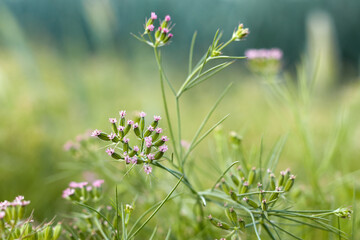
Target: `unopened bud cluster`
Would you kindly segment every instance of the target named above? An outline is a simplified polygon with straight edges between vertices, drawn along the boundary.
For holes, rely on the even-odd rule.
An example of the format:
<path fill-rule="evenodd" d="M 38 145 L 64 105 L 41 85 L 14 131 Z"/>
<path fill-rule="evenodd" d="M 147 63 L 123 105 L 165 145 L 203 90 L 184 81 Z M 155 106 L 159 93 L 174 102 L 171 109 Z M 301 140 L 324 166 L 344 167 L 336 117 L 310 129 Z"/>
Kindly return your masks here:
<path fill-rule="evenodd" d="M 244 28 L 243 24 L 239 24 L 237 28 L 234 31 L 232 36 L 233 40 L 238 41 L 242 40 L 244 38 L 249 34 L 249 30 L 248 28 Z"/>
<path fill-rule="evenodd" d="M 84 203 L 91 202 L 95 202 L 99 200 L 101 198 L 102 194 L 102 185 L 105 181 L 101 179 L 97 180 L 96 180 L 90 184 L 87 182 L 70 182 L 69 187 L 64 190 L 62 196 L 64 198 L 73 201 Z"/>
<path fill-rule="evenodd" d="M 145 118 L 147 113 L 141 112 L 136 120 L 126 120 L 126 111 L 120 111 L 120 119 L 110 118 L 109 120 L 112 126 L 113 132 L 109 133 L 106 133 L 99 130 L 93 130 L 92 136 L 102 140 L 112 142 L 113 147 L 106 148 L 106 153 L 113 158 L 117 160 L 122 160 L 127 164 L 143 164 L 143 167 L 146 174 L 150 174 L 152 172 L 152 168 L 150 165 L 153 161 L 161 159 L 168 148 L 165 143 L 169 140 L 167 136 L 163 136 L 161 135 L 163 131 L 158 125 L 161 118 L 160 116 L 154 116 L 152 123 L 146 126 Z M 135 140 L 130 140 L 129 136 L 132 131 L 133 133 Z"/>
<path fill-rule="evenodd" d="M 10 202 L 6 200 L 0 203 L 0 239 L 25 239 L 24 236 L 26 236 L 26 239 L 33 240 L 55 240 L 60 237 L 61 229 L 61 225 L 59 224 L 54 227 L 49 223 L 39 226 L 34 226 L 33 221 L 29 216 L 25 216 L 27 211 L 27 207 L 30 203 L 30 201 L 26 201 L 23 196 L 17 196 L 14 201 Z"/>
<path fill-rule="evenodd" d="M 146 34 L 151 42 L 153 46 L 162 46 L 169 42 L 169 41 L 173 36 L 174 35 L 170 32 L 173 26 L 171 22 L 171 17 L 167 14 L 163 20 L 159 20 L 159 25 L 155 25 L 155 20 L 159 19 L 155 12 L 152 12 L 150 18 L 145 20 L 144 31 L 144 35 Z"/>
<path fill-rule="evenodd" d="M 251 208 L 256 209 L 261 209 L 264 211 L 268 210 L 270 203 L 272 207 L 275 202 L 279 199 L 281 195 L 291 190 L 293 186 L 295 180 L 295 176 L 291 174 L 289 169 L 280 172 L 280 176 L 276 179 L 275 175 L 268 169 L 268 182 L 265 189 L 263 184 L 259 182 L 259 174 L 258 170 L 254 167 L 247 172 L 245 172 L 243 168 L 239 166 L 234 173 L 230 173 L 227 181 L 224 177 L 217 185 L 217 188 L 221 190 L 226 194 L 230 196 L 232 200 L 236 202 Z"/>

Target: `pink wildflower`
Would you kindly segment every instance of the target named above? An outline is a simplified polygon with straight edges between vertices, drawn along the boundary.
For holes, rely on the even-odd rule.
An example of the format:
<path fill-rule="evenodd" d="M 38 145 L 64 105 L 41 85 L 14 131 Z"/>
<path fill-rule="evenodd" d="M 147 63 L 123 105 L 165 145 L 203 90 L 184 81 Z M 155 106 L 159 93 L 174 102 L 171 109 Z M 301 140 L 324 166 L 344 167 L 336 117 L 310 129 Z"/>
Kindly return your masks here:
<path fill-rule="evenodd" d="M 151 12 L 151 18 L 152 20 L 156 20 L 157 18 L 157 16 L 155 12 Z"/>
<path fill-rule="evenodd" d="M 111 140 L 115 138 L 116 136 L 116 134 L 114 133 L 110 133 L 112 134 L 108 135 L 108 138 Z"/>
<path fill-rule="evenodd" d="M 161 116 L 154 116 L 154 121 L 158 121 L 161 120 Z"/>
<path fill-rule="evenodd" d="M 169 141 L 168 137 L 166 136 L 162 136 L 161 139 L 164 143 L 165 142 Z"/>
<path fill-rule="evenodd" d="M 71 188 L 68 188 L 64 190 L 62 196 L 64 198 L 66 198 L 74 194 L 75 192 L 75 190 Z"/>
<path fill-rule="evenodd" d="M 129 142 L 129 138 L 124 137 L 123 140 L 124 143 L 128 143 Z"/>
<path fill-rule="evenodd" d="M 124 126 L 119 126 L 118 129 L 120 132 L 123 132 L 125 128 Z"/>
<path fill-rule="evenodd" d="M 115 151 L 113 150 L 115 149 L 109 148 L 107 149 L 106 150 L 106 154 L 107 152 L 110 157 Z"/>
<path fill-rule="evenodd" d="M 135 129 L 139 127 L 138 123 L 135 123 L 133 126 L 134 130 Z"/>
<path fill-rule="evenodd" d="M 143 112 L 140 112 L 139 116 L 142 118 L 146 116 L 146 113 L 142 111 Z"/>
<path fill-rule="evenodd" d="M 137 152 L 139 151 L 139 147 L 138 146 L 134 146 L 133 149 L 136 153 Z"/>
<path fill-rule="evenodd" d="M 162 128 L 156 128 L 155 132 L 156 130 L 156 134 L 157 132 L 159 134 L 163 132 Z"/>
<path fill-rule="evenodd" d="M 162 152 L 166 152 L 168 149 L 167 145 L 163 145 L 159 147 L 159 151 Z"/>
<path fill-rule="evenodd" d="M 95 130 L 91 133 L 92 138 L 93 137 L 95 137 L 100 135 L 101 133 L 101 131 L 97 129 Z"/>
<path fill-rule="evenodd" d="M 165 17 L 165 21 L 168 22 L 172 19 L 171 18 L 170 15 L 166 15 Z"/>
<path fill-rule="evenodd" d="M 130 157 L 126 155 L 124 158 L 124 159 L 127 165 L 128 164 L 131 162 L 131 158 Z"/>
<path fill-rule="evenodd" d="M 119 114 L 121 118 L 125 118 L 126 114 L 126 111 L 123 110 L 119 112 Z"/>
<path fill-rule="evenodd" d="M 5 212 L 4 211 L 0 211 L 0 219 L 4 218 L 5 216 Z"/>
<path fill-rule="evenodd" d="M 152 167 L 148 165 L 144 165 L 144 169 L 145 173 L 149 175 L 152 171 Z"/>
<path fill-rule="evenodd" d="M 115 118 L 109 118 L 109 122 L 112 123 L 116 123 L 117 121 L 117 119 Z"/>
<path fill-rule="evenodd" d="M 145 28 L 149 31 L 153 31 L 155 27 L 154 26 L 153 24 L 150 25 Z"/>
<path fill-rule="evenodd" d="M 134 121 L 130 120 L 128 120 L 127 123 L 129 125 L 133 125 L 134 123 Z"/>
<path fill-rule="evenodd" d="M 154 160 L 155 159 L 155 155 L 151 153 L 147 155 L 147 158 L 150 160 Z"/>
<path fill-rule="evenodd" d="M 131 159 L 131 161 L 133 164 L 137 164 L 137 160 L 138 160 L 137 156 L 133 156 Z"/>
<path fill-rule="evenodd" d="M 148 128 L 148 131 L 153 132 L 154 131 L 154 127 L 152 127 L 151 124 Z"/>
<path fill-rule="evenodd" d="M 97 179 L 99 180 L 95 180 L 92 184 L 93 186 L 98 188 L 102 186 L 101 185 L 105 182 L 104 181 L 103 179 Z"/>

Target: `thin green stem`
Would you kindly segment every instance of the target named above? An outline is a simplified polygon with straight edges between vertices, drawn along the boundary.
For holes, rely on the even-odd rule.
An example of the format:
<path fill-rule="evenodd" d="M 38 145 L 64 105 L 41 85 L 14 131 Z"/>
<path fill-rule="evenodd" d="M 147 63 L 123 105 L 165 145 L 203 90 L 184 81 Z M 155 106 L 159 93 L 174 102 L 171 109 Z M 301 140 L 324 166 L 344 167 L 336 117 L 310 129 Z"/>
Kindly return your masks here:
<path fill-rule="evenodd" d="M 156 60 L 158 65 L 160 76 L 160 82 L 162 97 L 164 108 L 166 116 L 169 129 L 170 135 L 173 140 L 175 139 L 169 113 L 167 104 L 164 86 L 163 77 L 163 72 L 158 51 L 156 47 L 154 47 L 154 51 Z M 180 160 L 176 145 L 175 141 L 172 141 L 173 146 L 175 155 L 179 162 L 180 165 Z"/>

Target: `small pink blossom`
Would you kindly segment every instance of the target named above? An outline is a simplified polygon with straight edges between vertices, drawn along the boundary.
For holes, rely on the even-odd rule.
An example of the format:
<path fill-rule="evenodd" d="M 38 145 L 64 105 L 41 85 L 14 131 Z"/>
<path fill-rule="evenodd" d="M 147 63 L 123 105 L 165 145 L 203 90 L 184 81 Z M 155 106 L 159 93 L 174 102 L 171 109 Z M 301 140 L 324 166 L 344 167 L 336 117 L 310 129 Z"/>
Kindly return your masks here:
<path fill-rule="evenodd" d="M 112 140 L 116 137 L 116 134 L 114 133 L 110 133 L 112 134 L 108 135 L 108 137 L 111 141 Z"/>
<path fill-rule="evenodd" d="M 91 134 L 92 137 L 96 137 L 100 135 L 101 133 L 101 131 L 97 129 L 95 130 L 94 130 Z"/>
<path fill-rule="evenodd" d="M 152 142 L 150 141 L 146 141 L 148 142 L 145 142 L 146 147 L 149 148 L 152 146 Z"/>
<path fill-rule="evenodd" d="M 165 28 L 161 30 L 163 31 L 163 33 L 167 34 L 169 31 L 169 29 Z"/>
<path fill-rule="evenodd" d="M 166 23 L 167 22 L 171 21 L 171 19 L 170 15 L 166 15 L 165 18 Z"/>
<path fill-rule="evenodd" d="M 4 211 L 0 211 L 0 219 L 4 218 L 5 216 L 5 212 Z"/>
<path fill-rule="evenodd" d="M 148 165 L 144 165 L 144 169 L 145 173 L 149 175 L 152 171 L 152 167 Z"/>
<path fill-rule="evenodd" d="M 153 31 L 155 27 L 154 26 L 153 24 L 150 25 L 145 28 L 149 31 Z"/>
<path fill-rule="evenodd" d="M 126 111 L 123 110 L 119 112 L 119 114 L 121 118 L 125 118 L 126 114 Z"/>
<path fill-rule="evenodd" d="M 79 145 L 74 143 L 71 141 L 67 141 L 64 145 L 63 147 L 65 151 L 69 151 L 73 149 L 75 150 L 79 148 Z"/>
<path fill-rule="evenodd" d="M 114 154 L 115 151 L 113 150 L 115 149 L 109 148 L 107 149 L 106 150 L 106 154 L 107 152 L 109 156 L 113 156 L 111 155 Z"/>
<path fill-rule="evenodd" d="M 109 118 L 109 122 L 112 123 L 116 123 L 117 121 L 117 119 L 115 118 Z"/>
<path fill-rule="evenodd" d="M 169 39 L 173 37 L 173 34 L 171 33 L 169 33 L 168 36 Z"/>
<path fill-rule="evenodd" d="M 189 149 L 190 145 L 190 143 L 189 142 L 185 140 L 181 140 L 181 143 L 182 147 L 186 148 L 184 149 Z"/>
<path fill-rule="evenodd" d="M 168 149 L 167 145 L 163 145 L 159 147 L 159 151 L 162 152 L 166 152 Z"/>
<path fill-rule="evenodd" d="M 160 120 L 161 120 L 161 116 L 154 116 L 154 121 L 156 121 L 156 122 Z"/>
<path fill-rule="evenodd" d="M 120 132 L 123 132 L 125 128 L 124 126 L 119 126 L 118 129 Z"/>
<path fill-rule="evenodd" d="M 166 136 L 162 136 L 161 139 L 164 143 L 165 142 L 169 141 L 168 137 Z"/>
<path fill-rule="evenodd" d="M 156 20 L 157 18 L 157 16 L 155 12 L 151 12 L 151 18 L 152 20 Z"/>
<path fill-rule="evenodd" d="M 133 125 L 134 123 L 134 121 L 130 120 L 128 120 L 127 123 L 129 125 Z"/>
<path fill-rule="evenodd" d="M 139 151 L 139 147 L 135 145 L 133 148 L 134 151 L 137 152 Z"/>
<path fill-rule="evenodd" d="M 126 155 L 124 158 L 124 159 L 127 165 L 128 164 L 131 162 L 131 158 L 130 157 Z"/>
<path fill-rule="evenodd" d="M 154 127 L 152 127 L 151 124 L 148 128 L 148 131 L 153 132 L 154 131 Z"/>
<path fill-rule="evenodd" d="M 92 186 L 87 186 L 86 189 L 89 193 L 92 189 Z"/>
<path fill-rule="evenodd" d="M 163 132 L 162 128 L 156 128 L 155 132 L 156 130 L 156 134 L 157 132 L 159 134 Z"/>
<path fill-rule="evenodd" d="M 133 126 L 134 130 L 135 129 L 139 127 L 138 123 L 135 123 Z"/>
<path fill-rule="evenodd" d="M 88 183 L 89 182 L 79 182 L 79 183 L 72 181 L 71 183 L 70 181 L 69 187 L 72 188 L 81 188 L 85 187 Z"/>
<path fill-rule="evenodd" d="M 148 137 L 146 137 L 144 138 L 145 142 L 152 142 L 152 137 L 150 136 Z"/>
<path fill-rule="evenodd" d="M 123 140 L 124 143 L 128 143 L 129 142 L 129 138 L 124 137 Z"/>
<path fill-rule="evenodd" d="M 139 116 L 142 118 L 146 116 L 146 113 L 142 111 L 143 112 L 140 112 Z"/>
<path fill-rule="evenodd" d="M 154 160 L 155 159 L 155 155 L 151 153 L 147 155 L 147 158 L 150 160 Z"/>
<path fill-rule="evenodd" d="M 97 179 L 99 180 L 95 180 L 92 184 L 93 186 L 98 188 L 102 186 L 101 185 L 105 182 L 104 181 L 103 179 Z"/>
<path fill-rule="evenodd" d="M 62 196 L 64 198 L 66 198 L 74 194 L 75 193 L 75 189 L 69 188 L 68 188 L 64 190 Z"/>
<path fill-rule="evenodd" d="M 132 164 L 137 164 L 137 160 L 138 160 L 137 156 L 133 156 L 131 159 Z"/>

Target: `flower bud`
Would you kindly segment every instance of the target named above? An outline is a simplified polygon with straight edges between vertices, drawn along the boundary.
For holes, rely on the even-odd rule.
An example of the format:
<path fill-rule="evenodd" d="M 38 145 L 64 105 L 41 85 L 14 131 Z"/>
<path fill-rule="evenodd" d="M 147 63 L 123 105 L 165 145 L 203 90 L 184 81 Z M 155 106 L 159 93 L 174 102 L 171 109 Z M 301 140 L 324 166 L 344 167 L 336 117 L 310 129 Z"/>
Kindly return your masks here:
<path fill-rule="evenodd" d="M 285 181 L 284 183 L 286 173 L 283 171 L 281 171 L 280 174 L 280 176 L 278 180 L 278 185 L 279 187 L 284 185 Z"/>
<path fill-rule="evenodd" d="M 98 138 L 105 141 L 109 141 L 110 140 L 106 133 L 100 133 L 98 136 Z"/>
<path fill-rule="evenodd" d="M 236 41 L 239 41 L 244 38 L 249 34 L 249 30 L 248 28 L 244 28 L 243 25 L 244 24 L 239 24 L 238 28 L 233 32 L 232 39 Z"/>
<path fill-rule="evenodd" d="M 263 211 L 267 211 L 267 204 L 266 199 L 263 199 L 261 203 L 261 208 Z"/>
<path fill-rule="evenodd" d="M 238 166 L 238 168 L 237 168 L 240 178 L 244 178 L 245 176 L 245 174 L 243 170 L 242 166 Z"/>
<path fill-rule="evenodd" d="M 274 200 L 278 198 L 279 194 L 279 193 L 281 190 L 281 188 L 279 187 L 277 188 L 276 189 L 277 192 L 273 192 L 270 196 L 269 200 L 268 198 L 269 202 Z"/>
<path fill-rule="evenodd" d="M 230 227 L 227 223 L 221 222 L 219 219 L 213 218 L 210 214 L 209 217 L 208 217 L 211 223 L 216 227 L 222 229 L 229 230 L 230 228 Z"/>
<path fill-rule="evenodd" d="M 238 200 L 238 198 L 236 194 L 233 190 L 230 190 L 229 192 L 230 196 L 233 200 L 237 202 Z"/>
<path fill-rule="evenodd" d="M 256 177 L 256 169 L 254 166 L 250 171 L 248 177 L 248 182 L 250 186 L 254 181 Z"/>
<path fill-rule="evenodd" d="M 230 174 L 231 179 L 236 186 L 239 186 L 240 183 L 238 178 L 234 175 L 231 173 Z"/>
<path fill-rule="evenodd" d="M 254 201 L 253 200 L 246 197 L 243 198 L 243 199 L 247 204 L 255 209 L 259 208 L 259 205 Z"/>
<path fill-rule="evenodd" d="M 245 221 L 241 218 L 238 219 L 238 225 L 239 223 L 240 230 L 244 230 L 245 228 Z"/>
<path fill-rule="evenodd" d="M 240 189 L 240 192 L 238 193 L 242 194 L 247 193 L 249 188 L 249 183 L 246 181 L 245 181 Z"/>
<path fill-rule="evenodd" d="M 273 192 L 276 188 L 276 182 L 275 184 L 276 180 L 275 176 L 272 172 L 270 175 L 270 188 Z"/>
<path fill-rule="evenodd" d="M 293 175 L 291 175 L 287 181 L 284 188 L 284 191 L 287 192 L 291 189 L 294 183 L 296 177 Z"/>
<path fill-rule="evenodd" d="M 134 132 L 136 136 L 140 138 L 141 136 L 138 123 L 135 123 L 133 126 Z"/>
<path fill-rule="evenodd" d="M 226 215 L 231 222 L 235 225 L 236 225 L 237 221 L 237 214 L 234 209 L 235 208 L 230 207 L 232 208 L 226 208 L 225 211 Z"/>
<path fill-rule="evenodd" d="M 235 146 L 239 146 L 240 145 L 242 141 L 242 137 L 237 134 L 237 133 L 233 131 L 231 132 L 230 133 L 230 143 Z"/>
<path fill-rule="evenodd" d="M 230 195 L 230 188 L 226 182 L 224 178 L 221 180 L 221 187 L 224 192 L 228 195 Z"/>

